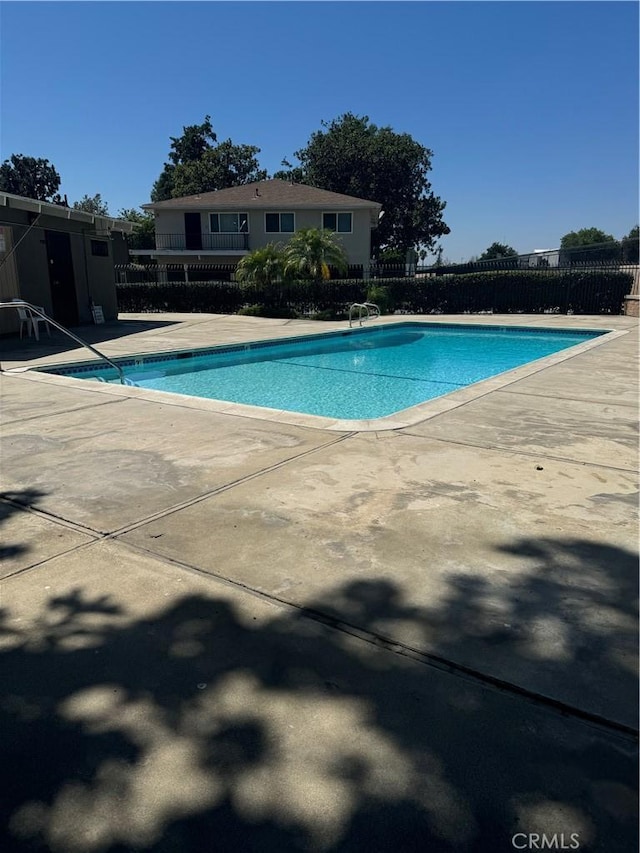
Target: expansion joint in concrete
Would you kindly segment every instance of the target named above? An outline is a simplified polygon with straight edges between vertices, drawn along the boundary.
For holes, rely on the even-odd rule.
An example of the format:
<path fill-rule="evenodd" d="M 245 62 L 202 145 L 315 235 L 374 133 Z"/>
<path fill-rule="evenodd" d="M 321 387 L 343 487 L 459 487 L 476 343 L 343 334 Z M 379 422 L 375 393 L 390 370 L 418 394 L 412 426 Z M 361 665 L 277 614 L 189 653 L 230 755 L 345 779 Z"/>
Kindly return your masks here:
<path fill-rule="evenodd" d="M 478 685 L 545 708 L 562 716 L 568 717 L 636 742 L 638 738 L 638 729 L 516 684 L 436 654 L 424 651 L 317 610 L 293 603 L 270 593 L 263 592 L 236 580 L 169 556 L 160 554 L 137 543 L 129 542 L 118 542 L 127 548 L 165 563 L 193 573 L 214 583 L 229 587 L 315 622 L 369 644 Z"/>
<path fill-rule="evenodd" d="M 344 441 L 358 434 L 350 432 L 310 449 L 280 461 L 275 464 L 259 470 L 224 484 L 178 504 L 173 505 L 137 521 L 112 531 L 105 535 L 105 538 L 115 538 L 157 520 L 164 518 L 184 509 L 191 507 L 203 501 L 225 492 L 237 486 L 251 481 L 276 470 L 285 467 L 289 464 Z"/>

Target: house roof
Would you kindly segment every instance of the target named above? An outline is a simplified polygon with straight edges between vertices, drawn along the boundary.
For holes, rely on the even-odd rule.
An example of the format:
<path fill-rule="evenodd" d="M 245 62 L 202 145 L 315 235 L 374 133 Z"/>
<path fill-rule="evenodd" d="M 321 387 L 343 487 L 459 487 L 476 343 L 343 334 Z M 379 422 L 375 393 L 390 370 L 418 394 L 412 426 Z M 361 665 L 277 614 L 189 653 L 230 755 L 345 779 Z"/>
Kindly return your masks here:
<path fill-rule="evenodd" d="M 0 194 L 0 208 L 5 207 L 15 209 L 82 222 L 94 225 L 97 230 L 119 231 L 125 233 L 131 233 L 136 223 L 112 217 L 93 214 L 50 202 L 41 201 L 4 192 Z"/>
<path fill-rule="evenodd" d="M 358 198 L 313 187 L 277 179 L 271 179 L 220 190 L 142 205 L 143 209 L 157 211 L 167 210 L 206 209 L 216 208 L 237 210 L 240 206 L 245 209 L 331 209 L 342 208 L 351 210 L 355 208 L 381 209 L 382 205 L 377 202 Z"/>

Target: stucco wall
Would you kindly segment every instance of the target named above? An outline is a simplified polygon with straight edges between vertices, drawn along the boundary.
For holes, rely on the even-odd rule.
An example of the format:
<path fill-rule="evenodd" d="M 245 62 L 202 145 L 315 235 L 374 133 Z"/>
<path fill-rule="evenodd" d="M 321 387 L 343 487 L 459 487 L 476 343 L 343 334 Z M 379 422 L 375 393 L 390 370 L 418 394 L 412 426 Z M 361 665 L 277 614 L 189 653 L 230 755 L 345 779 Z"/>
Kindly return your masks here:
<path fill-rule="evenodd" d="M 238 212 L 247 212 L 249 219 L 249 249 L 253 250 L 271 242 L 286 243 L 292 237 L 291 233 L 267 233 L 265 229 L 265 213 L 270 212 L 294 212 L 294 230 L 305 228 L 322 228 L 323 212 L 335 212 L 331 209 L 324 210 L 289 210 L 275 208 L 271 210 L 238 210 Z M 367 264 L 371 256 L 371 246 L 370 209 L 357 209 L 352 211 L 352 233 L 348 234 L 341 233 L 337 235 L 345 249 L 350 264 Z M 155 228 L 157 234 L 184 235 L 184 211 L 168 210 L 155 213 Z M 209 213 L 216 209 L 200 211 L 202 233 L 209 233 Z M 215 263 L 234 263 L 234 258 L 225 257 L 221 260 L 215 260 L 210 256 L 202 256 L 202 262 Z M 157 260 L 162 263 L 177 263 L 190 262 L 184 256 L 169 260 L 168 256 Z"/>
<path fill-rule="evenodd" d="M 20 293 L 20 297 L 34 304 L 42 306 L 47 314 L 51 314 L 52 308 L 48 263 L 44 231 L 40 226 L 29 231 L 17 248 L 15 253 Z M 21 227 L 14 227 L 14 241 L 17 243 L 27 230 L 26 212 L 22 217 Z M 40 217 L 39 224 L 44 221 L 46 217 Z M 22 211 L 9 211 L 9 213 L 22 213 Z"/>
<path fill-rule="evenodd" d="M 114 281 L 114 250 L 113 239 L 121 240 L 121 235 L 116 235 L 109 243 L 109 257 L 95 256 L 91 253 L 91 238 L 77 238 L 79 244 L 84 243 L 88 275 L 88 283 L 85 277 L 84 303 L 80 304 L 81 322 L 92 322 L 92 316 L 90 312 L 89 299 L 96 305 L 102 306 L 105 320 L 112 320 L 117 318 L 117 306 L 116 291 Z"/>
<path fill-rule="evenodd" d="M 352 233 L 340 233 L 336 235 L 345 249 L 350 264 L 367 264 L 370 259 L 370 210 L 340 211 L 352 213 Z M 251 250 L 258 248 L 270 242 L 286 244 L 293 235 L 289 233 L 268 233 L 265 229 L 265 214 L 269 211 L 253 211 L 250 215 L 250 229 L 249 246 Z M 294 210 L 294 227 L 296 231 L 307 228 L 322 228 L 323 212 L 336 212 L 332 210 Z"/>
<path fill-rule="evenodd" d="M 114 268 L 114 244 L 123 243 L 117 248 L 123 262 L 128 261 L 128 253 L 122 235 L 117 232 L 110 236 L 101 237 L 95 234 L 91 225 L 77 220 L 54 216 L 41 215 L 36 226 L 28 230 L 33 218 L 27 211 L 18 208 L 4 207 L 0 209 L 0 224 L 11 229 L 13 242 L 17 243 L 23 237 L 13 256 L 15 275 L 12 290 L 17 290 L 15 296 L 43 307 L 48 314 L 54 316 L 52 303 L 46 240 L 46 231 L 69 233 L 74 277 L 75 295 L 80 324 L 92 322 L 89 299 L 103 306 L 105 319 L 116 319 L 117 313 Z M 100 240 L 108 243 L 108 256 L 92 256 L 91 251 L 91 239 Z M 0 327 L 1 332 L 18 331 L 19 324 L 15 321 L 3 321 Z M 1 291 L 4 299 L 8 284 Z M 12 291 L 7 297 L 15 298 Z"/>
<path fill-rule="evenodd" d="M 184 223 L 184 211 L 168 210 L 155 213 L 155 230 L 157 234 L 185 234 Z M 201 214 L 201 223 L 203 232 L 209 231 L 205 216 Z"/>
<path fill-rule="evenodd" d="M 3 225 L 2 230 L 2 239 L 0 243 L 0 301 L 9 302 L 16 298 L 20 298 L 19 287 L 15 254 L 11 254 L 13 243 L 13 230 L 11 226 Z M 5 309 L 0 312 L 0 335 L 19 331 L 19 320 L 17 311 Z"/>

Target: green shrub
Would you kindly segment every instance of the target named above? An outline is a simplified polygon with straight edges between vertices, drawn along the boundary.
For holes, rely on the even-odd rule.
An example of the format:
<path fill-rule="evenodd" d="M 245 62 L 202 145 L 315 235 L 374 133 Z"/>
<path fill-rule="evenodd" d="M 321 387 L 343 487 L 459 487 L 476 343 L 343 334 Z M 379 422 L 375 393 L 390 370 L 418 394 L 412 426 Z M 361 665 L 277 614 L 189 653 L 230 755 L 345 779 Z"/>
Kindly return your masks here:
<path fill-rule="evenodd" d="M 235 313 L 245 304 L 246 300 L 237 284 L 226 282 L 175 282 L 161 283 L 146 282 L 131 284 L 117 284 L 116 288 L 119 312 L 173 312 L 196 313 Z"/>
<path fill-rule="evenodd" d="M 264 310 L 264 306 L 260 304 L 253 304 L 240 308 L 237 312 L 238 315 L 249 316 L 263 316 L 262 311 Z"/>
<path fill-rule="evenodd" d="M 327 309 L 309 315 L 308 319 L 319 321 L 334 321 L 348 319 L 348 312 L 331 309 Z"/>
<path fill-rule="evenodd" d="M 392 296 L 388 287 L 378 285 L 374 285 L 368 289 L 366 301 L 375 304 L 379 307 L 381 314 L 387 314 L 392 313 L 395 309 L 395 301 Z"/>
<path fill-rule="evenodd" d="M 448 274 L 415 279 L 379 279 L 376 285 L 388 290 L 395 309 L 417 314 L 426 313 L 565 313 L 569 311 L 576 314 L 620 314 L 625 296 L 630 290 L 633 277 L 616 269 L 580 270 L 548 269 L 543 271 L 523 270 L 482 272 L 459 275 Z"/>
<path fill-rule="evenodd" d="M 346 319 L 351 303 L 369 301 L 377 304 L 383 314 L 394 310 L 409 314 L 472 313 L 540 313 L 621 314 L 625 295 L 631 291 L 632 275 L 614 269 L 568 270 L 550 268 L 545 270 L 511 270 L 409 278 L 401 277 L 372 280 L 350 279 L 319 282 L 299 280 L 261 286 L 254 284 L 241 287 L 232 281 L 117 284 L 119 311 L 126 312 L 240 313 L 250 316 L 291 318 L 309 316 L 319 319 Z"/>

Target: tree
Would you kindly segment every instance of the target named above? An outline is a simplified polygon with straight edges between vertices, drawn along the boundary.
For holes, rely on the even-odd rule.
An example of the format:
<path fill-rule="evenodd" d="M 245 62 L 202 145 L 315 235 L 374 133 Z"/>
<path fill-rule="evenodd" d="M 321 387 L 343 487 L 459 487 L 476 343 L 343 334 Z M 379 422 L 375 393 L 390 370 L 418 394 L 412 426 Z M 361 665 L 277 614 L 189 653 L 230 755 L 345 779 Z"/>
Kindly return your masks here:
<path fill-rule="evenodd" d="M 635 227 L 631 229 L 628 235 L 622 239 L 622 261 L 629 264 L 639 264 L 640 246 L 640 235 L 639 226 L 636 225 Z"/>
<path fill-rule="evenodd" d="M 374 253 L 377 257 L 381 246 L 405 251 L 409 248 L 433 249 L 437 238 L 451 232 L 441 217 L 446 204 L 433 194 L 427 177 L 431 167 L 432 152 L 417 142 L 407 133 L 395 133 L 391 127 L 379 127 L 369 122 L 369 117 L 347 113 L 329 123 L 322 121 L 323 129 L 312 134 L 306 147 L 294 153 L 300 162 L 300 172 L 285 161 L 290 171 L 276 174 L 285 177 L 291 172 L 305 184 L 382 203 L 384 214 L 372 235 Z"/>
<path fill-rule="evenodd" d="M 219 144 L 208 114 L 201 125 L 184 126 L 182 137 L 171 137 L 169 160 L 152 189 L 151 197 L 154 202 L 226 188 L 266 179 L 268 173 L 260 168 L 256 156 L 261 150 L 255 146 L 234 144 L 230 138 Z"/>
<path fill-rule="evenodd" d="M 170 137 L 170 151 L 168 157 L 170 162 L 165 164 L 162 172 L 152 188 L 151 199 L 155 202 L 162 201 L 174 197 L 173 192 L 175 181 L 176 167 L 199 160 L 217 139 L 208 114 L 201 125 L 183 126 L 183 135 L 179 137 Z"/>
<path fill-rule="evenodd" d="M 560 248 L 573 248 L 615 241 L 615 237 L 596 228 L 583 228 L 576 232 L 572 231 L 562 237 L 560 245 Z"/>
<path fill-rule="evenodd" d="M 201 125 L 183 126 L 183 135 L 179 137 L 171 137 L 171 150 L 168 156 L 174 166 L 198 160 L 202 157 L 206 150 L 210 148 L 212 143 L 217 142 L 217 136 L 214 131 L 211 122 L 211 118 L 208 114 Z"/>
<path fill-rule="evenodd" d="M 343 247 L 334 233 L 326 230 L 308 228 L 297 231 L 286 245 L 284 251 L 285 264 L 284 271 L 286 275 L 297 276 L 311 278 L 317 283 L 330 278 L 330 266 L 334 267 L 340 272 L 345 272 L 348 267 L 347 257 Z"/>
<path fill-rule="evenodd" d="M 236 280 L 242 283 L 258 285 L 264 287 L 268 287 L 282 280 L 284 276 L 284 268 L 285 260 L 282 245 L 270 243 L 255 250 L 241 259 L 236 268 Z"/>
<path fill-rule="evenodd" d="M 292 183 L 304 183 L 305 174 L 301 166 L 294 166 L 285 158 L 281 161 L 281 165 L 285 168 L 274 173 L 272 178 L 283 180 Z"/>
<path fill-rule="evenodd" d="M 78 210 L 97 215 L 104 216 L 108 216 L 109 215 L 107 203 L 103 201 L 100 192 L 91 197 L 85 194 L 80 201 L 73 202 L 73 209 Z"/>
<path fill-rule="evenodd" d="M 118 214 L 120 218 L 136 223 L 132 232 L 128 237 L 128 244 L 130 249 L 155 249 L 155 219 L 152 213 L 138 211 L 134 209 L 121 209 Z"/>
<path fill-rule="evenodd" d="M 54 202 L 59 203 L 61 200 L 58 192 L 61 180 L 60 176 L 54 166 L 46 159 L 14 154 L 0 165 L 0 190 L 17 195 L 37 200 Z"/>
<path fill-rule="evenodd" d="M 175 169 L 172 197 L 179 197 L 228 188 L 267 179 L 267 171 L 260 169 L 256 156 L 261 149 L 248 145 L 236 145 L 229 139 L 206 151 L 199 160 L 179 165 Z"/>
<path fill-rule="evenodd" d="M 484 260 L 497 259 L 516 256 L 519 254 L 515 249 L 508 245 L 497 242 L 493 242 L 488 248 L 480 257 L 479 260 Z"/>
<path fill-rule="evenodd" d="M 583 228 L 576 232 L 569 232 L 561 238 L 560 249 L 567 250 L 566 255 L 570 261 L 614 261 L 620 259 L 621 247 L 613 235 L 607 234 L 601 230 L 593 228 Z"/>
<path fill-rule="evenodd" d="M 163 201 L 172 198 L 172 194 L 175 178 L 175 166 L 170 164 L 165 164 L 162 172 L 154 184 L 151 193 L 151 201 L 156 202 Z"/>
<path fill-rule="evenodd" d="M 380 264 L 387 265 L 405 265 L 406 252 L 400 248 L 385 247 L 379 250 L 377 259 Z"/>

